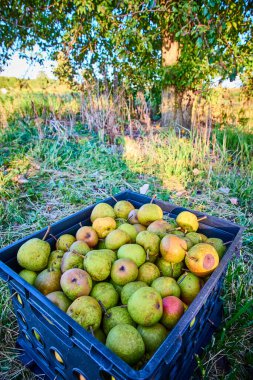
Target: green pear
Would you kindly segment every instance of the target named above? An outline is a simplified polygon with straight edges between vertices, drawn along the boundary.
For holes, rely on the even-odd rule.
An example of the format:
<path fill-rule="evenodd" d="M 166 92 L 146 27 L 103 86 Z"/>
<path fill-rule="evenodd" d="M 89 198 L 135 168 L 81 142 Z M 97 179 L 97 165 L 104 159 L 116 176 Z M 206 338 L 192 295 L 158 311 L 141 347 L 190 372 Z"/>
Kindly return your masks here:
<path fill-rule="evenodd" d="M 138 215 L 138 209 L 134 209 L 130 211 L 128 215 L 128 219 L 127 217 L 128 223 L 129 223 L 133 225 L 133 224 L 137 224 L 139 223 L 137 213 Z"/>
<path fill-rule="evenodd" d="M 36 278 L 34 285 L 39 291 L 45 295 L 55 291 L 61 290 L 60 281 L 61 277 L 61 273 L 60 270 L 55 270 L 47 268 L 40 272 Z"/>
<path fill-rule="evenodd" d="M 76 238 L 72 235 L 68 234 L 64 234 L 59 237 L 56 243 L 56 248 L 57 250 L 61 250 L 65 252 L 69 251 L 69 249 L 71 246 L 76 240 Z"/>
<path fill-rule="evenodd" d="M 147 258 L 150 256 L 154 256 L 158 254 L 159 252 L 160 239 L 159 238 L 155 233 L 147 231 L 143 231 L 139 233 L 136 238 L 136 243 L 142 246 L 145 250 L 147 254 Z"/>
<path fill-rule="evenodd" d="M 192 241 L 189 237 L 185 236 L 181 237 L 182 239 L 183 240 L 186 242 L 187 246 L 187 250 L 188 250 L 194 245 Z"/>
<path fill-rule="evenodd" d="M 109 233 L 105 240 L 105 244 L 107 249 L 116 250 L 118 249 L 123 245 L 131 242 L 131 238 L 126 232 L 119 229 L 117 229 Z"/>
<path fill-rule="evenodd" d="M 119 226 L 119 229 L 126 232 L 130 237 L 131 238 L 131 242 L 134 243 L 136 240 L 137 234 L 138 234 L 134 226 L 128 223 L 124 223 Z"/>
<path fill-rule="evenodd" d="M 162 298 L 169 296 L 175 296 L 179 298 L 180 296 L 180 288 L 175 279 L 170 277 L 159 277 L 152 282 L 151 287 L 152 287 L 158 291 Z"/>
<path fill-rule="evenodd" d="M 194 232 L 198 230 L 199 226 L 198 220 L 196 215 L 188 211 L 184 211 L 180 213 L 179 213 L 176 219 L 177 224 L 184 230 L 190 232 Z"/>
<path fill-rule="evenodd" d="M 84 269 L 89 273 L 92 279 L 92 280 L 99 281 L 104 281 L 110 274 L 112 262 L 111 258 L 102 251 L 104 250 L 94 250 L 87 253 L 83 260 Z"/>
<path fill-rule="evenodd" d="M 100 303 L 101 303 L 103 308 L 107 309 L 111 308 L 117 305 L 119 298 L 119 296 L 112 284 L 105 282 L 100 282 L 94 286 L 90 294 L 93 297 Z"/>
<path fill-rule="evenodd" d="M 163 312 L 162 299 L 159 293 L 155 289 L 148 287 L 142 287 L 133 293 L 129 299 L 127 307 L 129 313 L 133 320 L 138 324 L 145 326 L 151 326 L 155 324 L 159 321 L 162 316 Z"/>
<path fill-rule="evenodd" d="M 147 353 L 153 354 L 160 346 L 166 338 L 168 335 L 168 331 L 162 324 L 158 323 L 157 324 L 147 327 L 149 326 L 144 326 L 138 325 L 137 330 L 140 334 L 141 335 L 145 345 L 145 349 Z"/>
<path fill-rule="evenodd" d="M 153 222 L 147 227 L 147 231 L 153 232 L 154 233 L 159 236 L 160 240 L 162 238 L 172 230 L 173 230 L 174 226 L 175 225 L 171 224 L 164 220 L 157 220 Z"/>
<path fill-rule="evenodd" d="M 30 284 L 33 285 L 34 285 L 36 278 L 38 274 L 36 272 L 25 269 L 24 269 L 19 272 L 19 276 L 21 277 Z"/>
<path fill-rule="evenodd" d="M 139 268 L 143 263 L 144 265 L 146 258 L 146 253 L 143 247 L 137 244 L 125 244 L 120 247 L 117 253 L 118 258 L 127 258 L 133 260 Z"/>
<path fill-rule="evenodd" d="M 113 328 L 109 333 L 106 340 L 106 346 L 118 356 L 123 360 L 130 365 L 136 364 L 143 356 L 145 352 L 145 348 L 144 343 L 141 336 L 137 330 L 133 326 L 126 324 L 121 324 L 123 325 L 118 325 Z"/>
<path fill-rule="evenodd" d="M 66 313 L 84 328 L 89 331 L 92 329 L 94 331 L 98 329 L 101 323 L 102 317 L 102 311 L 100 306 L 97 301 L 93 298 L 89 296 L 81 296 L 74 300 L 74 301 L 69 307 Z"/>
<path fill-rule="evenodd" d="M 142 224 L 145 226 L 146 226 L 150 225 L 154 221 L 163 219 L 163 212 L 161 208 L 157 205 L 152 203 L 149 204 L 145 204 L 140 207 L 137 214 L 138 219 L 140 224 Z"/>
<path fill-rule="evenodd" d="M 117 258 L 117 255 L 115 251 L 108 249 L 104 248 L 106 249 L 100 249 L 99 251 L 105 255 L 107 258 L 108 256 L 108 260 L 109 258 L 112 264 Z"/>
<path fill-rule="evenodd" d="M 184 263 L 182 262 L 176 263 L 172 263 L 164 259 L 159 257 L 156 261 L 155 263 L 159 269 L 162 275 L 165 276 L 170 277 L 177 278 L 182 274 L 183 270 Z"/>
<path fill-rule="evenodd" d="M 226 247 L 223 242 L 222 239 L 216 238 L 208 238 L 205 242 L 212 245 L 216 250 L 218 254 L 220 259 L 222 258 L 226 250 Z"/>
<path fill-rule="evenodd" d="M 110 280 L 108 281 L 112 284 L 119 295 L 120 297 L 121 293 L 122 289 L 123 289 L 123 285 L 119 285 L 115 283 L 111 278 Z"/>
<path fill-rule="evenodd" d="M 123 305 L 127 305 L 128 301 L 130 297 L 134 292 L 142 287 L 148 286 L 145 282 L 141 281 L 136 281 L 128 283 L 127 284 L 123 286 L 120 296 L 121 296 L 121 301 Z"/>
<path fill-rule="evenodd" d="M 112 231 L 116 229 L 116 222 L 113 218 L 109 217 L 106 217 L 102 218 L 96 218 L 92 225 L 93 228 L 96 232 L 100 240 L 104 238 Z"/>
<path fill-rule="evenodd" d="M 131 210 L 134 210 L 134 206 L 128 201 L 124 200 L 120 201 L 118 201 L 114 206 L 114 211 L 115 213 L 117 218 L 120 218 L 127 219 L 129 214 Z"/>
<path fill-rule="evenodd" d="M 85 271 L 81 269 L 77 268 L 72 268 L 74 269 L 70 269 L 63 273 L 60 280 L 60 284 L 63 291 L 67 297 L 73 301 L 74 300 L 79 297 L 84 296 L 88 296 L 91 290 L 92 286 L 92 281 L 90 275 Z"/>
<path fill-rule="evenodd" d="M 190 232 L 186 234 L 186 237 L 190 239 L 192 241 L 193 245 L 194 245 L 198 244 L 202 242 L 202 238 L 200 234 L 195 232 Z"/>
<path fill-rule="evenodd" d="M 105 249 L 106 248 L 105 243 L 105 239 L 99 239 L 98 243 L 96 247 L 96 249 L 100 249 L 98 250 L 102 249 Z"/>
<path fill-rule="evenodd" d="M 78 254 L 83 256 L 87 254 L 91 249 L 87 243 L 83 241 L 79 240 L 81 241 L 75 241 L 71 246 L 69 250 L 70 251 Z"/>
<path fill-rule="evenodd" d="M 160 277 L 160 272 L 158 268 L 155 264 L 149 262 L 147 262 L 142 265 L 142 266 L 139 267 L 139 271 L 137 279 L 138 281 L 142 281 L 148 284 L 149 286 L 156 278 Z"/>
<path fill-rule="evenodd" d="M 116 228 L 119 228 L 120 225 L 127 223 L 127 220 L 122 218 L 117 218 L 116 220 L 115 218 L 116 224 Z"/>
<path fill-rule="evenodd" d="M 69 252 L 65 252 L 61 263 L 61 272 L 63 273 L 70 269 L 75 268 L 83 269 L 83 255 L 73 252 L 67 251 Z"/>
<path fill-rule="evenodd" d="M 111 278 L 116 284 L 120 285 L 124 285 L 130 282 L 135 281 L 138 275 L 138 268 L 135 262 L 130 259 L 122 259 L 124 258 L 116 260 L 112 265 L 111 272 Z"/>
<path fill-rule="evenodd" d="M 201 280 L 196 276 L 193 273 L 187 272 L 180 276 L 177 282 L 180 288 L 181 292 L 181 300 L 188 305 L 192 302 L 197 295 L 201 289 Z"/>
<path fill-rule="evenodd" d="M 106 336 L 102 329 L 100 328 L 98 328 L 98 329 L 94 331 L 94 337 L 100 341 L 101 343 L 105 344 L 106 342 Z M 81 377 L 80 380 L 82 380 Z"/>
<path fill-rule="evenodd" d="M 48 260 L 48 264 L 47 267 L 53 269 L 59 269 L 61 268 L 61 264 L 63 256 L 65 252 L 60 250 L 56 250 L 51 252 Z"/>
<path fill-rule="evenodd" d="M 113 207 L 106 203 L 100 203 L 96 205 L 92 211 L 90 218 L 91 222 L 93 223 L 96 219 L 101 218 L 109 217 L 114 219 L 116 216 Z"/>
<path fill-rule="evenodd" d="M 185 233 L 181 231 L 177 230 L 173 230 L 169 233 L 180 237 L 185 237 Z"/>
<path fill-rule="evenodd" d="M 56 291 L 46 295 L 47 298 L 59 308 L 65 312 L 66 312 L 72 301 L 61 291 Z"/>
<path fill-rule="evenodd" d="M 131 326 L 136 326 L 135 322 L 134 322 L 129 313 L 127 309 L 120 306 L 116 306 L 108 310 L 107 311 L 103 318 L 103 330 L 107 336 L 111 329 L 117 325 L 126 324 L 133 325 Z"/>
<path fill-rule="evenodd" d="M 46 268 L 51 249 L 50 244 L 47 242 L 37 238 L 32 238 L 24 243 L 19 249 L 17 255 L 17 260 L 20 266 L 28 270 L 35 271 L 35 272 L 40 271 Z"/>
<path fill-rule="evenodd" d="M 138 233 L 142 231 L 144 231 L 148 229 L 144 226 L 138 223 L 137 224 L 133 224 L 133 225 L 135 228 L 137 232 Z"/>

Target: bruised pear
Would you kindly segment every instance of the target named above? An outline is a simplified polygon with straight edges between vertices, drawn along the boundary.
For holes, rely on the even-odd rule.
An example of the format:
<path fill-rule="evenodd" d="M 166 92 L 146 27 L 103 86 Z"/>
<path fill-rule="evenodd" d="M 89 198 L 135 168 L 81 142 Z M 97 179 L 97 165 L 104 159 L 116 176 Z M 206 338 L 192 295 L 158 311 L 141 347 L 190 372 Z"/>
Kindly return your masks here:
<path fill-rule="evenodd" d="M 219 256 L 215 248 L 211 245 L 207 243 L 200 243 L 195 245 L 189 250 L 185 259 L 185 262 L 189 270 L 194 274 L 199 277 L 204 277 L 210 274 L 215 270 L 219 263 Z"/>
<path fill-rule="evenodd" d="M 112 266 L 111 273 L 111 278 L 116 284 L 120 285 L 124 285 L 130 282 L 135 281 L 138 275 L 138 268 L 135 262 L 130 259 L 124 258 L 115 261 Z"/>
<path fill-rule="evenodd" d="M 92 287 L 92 281 L 90 275 L 85 271 L 81 269 L 77 268 L 72 268 L 74 269 L 70 269 L 63 273 L 60 280 L 60 284 L 63 291 L 67 297 L 71 300 L 73 300 L 81 296 L 84 296 L 89 295 L 90 292 Z"/>
<path fill-rule="evenodd" d="M 28 270 L 37 272 L 42 270 L 47 267 L 49 257 L 51 249 L 49 243 L 40 239 L 36 238 L 32 238 L 24 243 L 19 249 L 17 255 L 17 260 L 20 266 Z"/>
<path fill-rule="evenodd" d="M 92 248 L 96 246 L 98 243 L 98 236 L 95 230 L 90 226 L 84 226 L 80 228 L 79 228 L 76 234 L 76 240 L 80 240 L 85 242 L 88 246 Z"/>
<path fill-rule="evenodd" d="M 138 210 L 137 215 L 139 223 L 144 225 L 145 226 L 151 225 L 150 224 L 155 221 L 163 219 L 163 212 L 161 208 L 157 205 L 152 203 L 149 204 L 145 204 L 141 206 Z"/>

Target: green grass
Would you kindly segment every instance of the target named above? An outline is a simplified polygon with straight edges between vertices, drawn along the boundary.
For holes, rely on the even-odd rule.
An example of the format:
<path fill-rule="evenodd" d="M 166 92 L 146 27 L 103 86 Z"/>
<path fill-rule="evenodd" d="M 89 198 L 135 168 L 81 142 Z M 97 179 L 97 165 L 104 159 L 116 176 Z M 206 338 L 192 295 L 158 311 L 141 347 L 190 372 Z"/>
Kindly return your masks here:
<path fill-rule="evenodd" d="M 205 141 L 198 135 L 193 133 L 189 138 L 178 138 L 173 131 L 135 140 L 124 138 L 118 140 L 118 144 L 110 145 L 100 142 L 96 136 L 89 133 L 82 124 L 77 124 L 71 136 L 52 135 L 46 126 L 42 125 L 44 138 L 40 137 L 39 131 L 34 122 L 28 118 L 20 117 L 16 119 L 12 117 L 7 128 L 0 130 L 0 148 L 2 153 L 0 159 L 0 232 L 1 246 L 6 245 L 30 233 L 48 225 L 94 202 L 126 189 L 138 191 L 143 184 L 149 184 L 149 195 L 157 194 L 158 198 L 166 200 L 171 199 L 173 203 L 231 220 L 246 227 L 241 254 L 230 263 L 223 290 L 224 308 L 224 318 L 220 329 L 214 336 L 210 345 L 199 360 L 199 365 L 204 379 L 249 379 L 252 366 L 252 256 L 253 237 L 251 228 L 253 179 L 252 168 L 252 135 L 242 142 L 237 132 L 224 139 L 226 131 L 222 130 L 214 131 L 210 143 Z M 33 379 L 32 375 L 18 364 L 14 347 L 18 331 L 6 284 L 1 281 L 0 300 L 1 327 L 0 346 L 1 379 Z M 238 205 L 231 204 L 231 198 L 237 198 Z M 219 188 L 229 188 L 228 195 Z"/>

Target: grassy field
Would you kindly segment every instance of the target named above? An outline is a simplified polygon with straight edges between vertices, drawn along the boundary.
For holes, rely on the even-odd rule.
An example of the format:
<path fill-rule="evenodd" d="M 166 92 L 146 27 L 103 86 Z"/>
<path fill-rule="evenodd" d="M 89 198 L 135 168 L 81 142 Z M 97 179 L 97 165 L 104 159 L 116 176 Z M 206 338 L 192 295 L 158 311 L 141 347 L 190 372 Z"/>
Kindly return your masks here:
<path fill-rule="evenodd" d="M 252 321 L 253 314 L 252 295 L 252 259 L 253 237 L 252 232 L 253 154 L 252 134 L 249 129 L 241 124 L 239 128 L 222 126 L 213 130 L 210 138 L 206 139 L 196 132 L 179 136 L 172 130 L 135 139 L 128 137 L 119 137 L 112 145 L 102 141 L 77 118 L 73 121 L 72 101 L 66 94 L 60 98 L 52 95 L 47 97 L 47 103 L 38 94 L 34 101 L 37 105 L 35 117 L 29 102 L 19 100 L 10 96 L 2 100 L 1 106 L 5 111 L 0 132 L 0 231 L 1 247 L 30 233 L 48 225 L 94 202 L 125 189 L 137 191 L 145 184 L 149 185 L 148 195 L 156 194 L 161 199 L 170 200 L 174 203 L 224 218 L 245 226 L 243 245 L 240 255 L 230 263 L 222 294 L 224 301 L 224 318 L 219 330 L 214 336 L 211 343 L 199 360 L 199 366 L 203 379 L 251 379 L 253 367 L 253 344 Z M 1 317 L 0 356 L 1 379 L 35 379 L 31 373 L 18 364 L 15 342 L 18 332 L 6 283 L 0 282 L 0 313 Z M 58 104 L 58 112 L 65 113 L 67 122 L 57 125 L 43 122 L 43 111 L 48 120 L 52 115 L 52 106 L 57 117 L 54 105 Z"/>

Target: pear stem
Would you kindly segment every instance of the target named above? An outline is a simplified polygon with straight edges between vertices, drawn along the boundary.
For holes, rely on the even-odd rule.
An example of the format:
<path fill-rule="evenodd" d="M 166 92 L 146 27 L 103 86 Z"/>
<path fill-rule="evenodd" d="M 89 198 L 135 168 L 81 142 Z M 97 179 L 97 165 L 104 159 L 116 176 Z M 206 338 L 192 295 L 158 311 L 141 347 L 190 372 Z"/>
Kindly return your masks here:
<path fill-rule="evenodd" d="M 47 237 L 50 231 L 51 227 L 50 225 L 49 225 L 45 234 L 42 239 L 44 241 Z"/>
<path fill-rule="evenodd" d="M 180 227 L 176 227 L 178 228 L 169 229 L 168 232 L 173 231 L 182 230 L 182 228 Z"/>
<path fill-rule="evenodd" d="M 207 216 L 204 216 L 202 217 L 196 220 L 199 222 L 203 220 L 207 219 Z"/>
<path fill-rule="evenodd" d="M 54 235 L 50 234 L 49 236 L 51 236 L 56 242 L 57 240 L 57 239 Z"/>
<path fill-rule="evenodd" d="M 152 204 L 154 200 L 157 196 L 158 195 L 154 194 L 150 202 L 150 204 Z"/>
<path fill-rule="evenodd" d="M 127 305 L 120 305 L 121 308 L 127 308 Z"/>
<path fill-rule="evenodd" d="M 109 318 L 109 314 L 107 312 L 106 308 L 100 299 L 99 301 L 98 299 L 98 302 L 101 307 L 101 308 L 105 315 L 106 316 Z"/>

